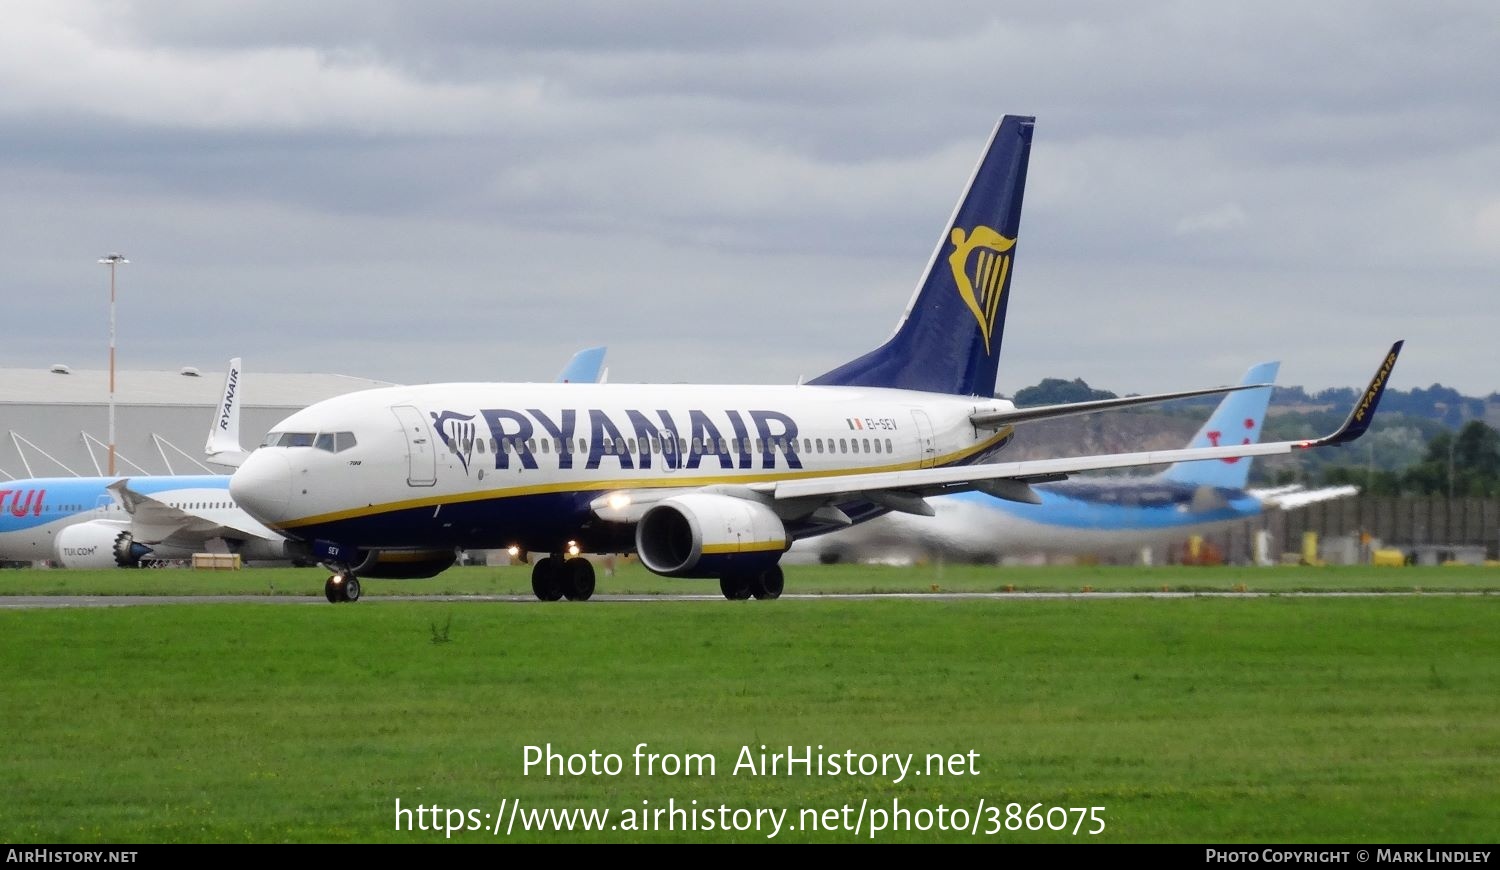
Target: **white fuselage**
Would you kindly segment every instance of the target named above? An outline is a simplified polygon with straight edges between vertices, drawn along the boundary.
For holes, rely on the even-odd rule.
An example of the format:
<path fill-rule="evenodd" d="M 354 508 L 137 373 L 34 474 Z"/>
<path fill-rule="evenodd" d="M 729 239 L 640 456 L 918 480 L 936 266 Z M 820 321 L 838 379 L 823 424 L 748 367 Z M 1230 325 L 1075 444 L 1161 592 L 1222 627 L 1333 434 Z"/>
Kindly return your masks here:
<path fill-rule="evenodd" d="M 553 552 L 569 539 L 592 543 L 595 551 L 628 550 L 588 506 L 600 494 L 741 485 L 964 463 L 980 460 L 1007 440 L 1010 431 L 976 430 L 968 418 L 978 408 L 1010 407 L 999 400 L 863 387 L 564 384 L 480 384 L 476 382 L 370 390 L 321 402 L 285 419 L 235 473 L 232 486 L 236 499 L 268 526 L 305 541 L 324 540 L 357 547 L 510 546 Z M 793 537 L 827 530 L 795 519 L 786 526 Z M 850 506 L 869 517 L 881 512 L 868 502 Z"/>

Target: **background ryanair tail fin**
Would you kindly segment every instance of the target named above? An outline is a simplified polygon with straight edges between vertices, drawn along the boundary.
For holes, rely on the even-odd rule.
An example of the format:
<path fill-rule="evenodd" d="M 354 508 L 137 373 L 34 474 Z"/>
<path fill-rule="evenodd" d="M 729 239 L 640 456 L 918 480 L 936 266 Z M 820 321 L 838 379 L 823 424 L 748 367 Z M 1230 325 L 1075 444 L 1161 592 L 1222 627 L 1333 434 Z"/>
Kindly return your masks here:
<path fill-rule="evenodd" d="M 1269 386 L 1260 389 L 1244 390 L 1228 394 L 1188 444 L 1189 448 L 1251 444 L 1259 441 L 1272 390 Z M 1175 463 L 1160 474 L 1162 479 L 1190 485 L 1242 489 L 1247 485 L 1251 461 L 1249 457 Z M 1279 369 L 1279 362 L 1267 362 L 1251 367 L 1241 381 L 1243 385 L 1273 383 Z"/>
<path fill-rule="evenodd" d="M 230 359 L 220 401 L 212 414 L 210 430 L 205 446 L 205 453 L 209 462 L 228 467 L 238 467 L 248 455 L 240 443 L 240 406 L 242 397 L 238 395 L 241 388 L 242 362 L 241 358 Z"/>
<path fill-rule="evenodd" d="M 1035 118 L 1007 116 L 997 125 L 894 335 L 878 348 L 812 380 L 811 384 L 886 387 L 988 397 L 993 397 Z"/>

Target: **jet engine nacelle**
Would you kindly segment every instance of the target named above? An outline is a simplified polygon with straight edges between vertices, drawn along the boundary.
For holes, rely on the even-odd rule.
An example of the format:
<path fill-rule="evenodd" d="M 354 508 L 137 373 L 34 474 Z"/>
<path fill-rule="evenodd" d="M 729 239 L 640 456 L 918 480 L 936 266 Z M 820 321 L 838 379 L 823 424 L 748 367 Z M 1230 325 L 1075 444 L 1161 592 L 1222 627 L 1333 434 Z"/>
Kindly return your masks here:
<path fill-rule="evenodd" d="M 134 542 L 128 530 L 128 524 L 103 520 L 93 520 L 60 529 L 54 540 L 54 558 L 66 568 L 107 568 L 135 566 L 151 549 Z"/>
<path fill-rule="evenodd" d="M 753 574 L 776 564 L 789 545 L 785 527 L 780 518 L 768 507 L 755 501 L 724 495 L 700 493 L 672 497 L 650 507 L 643 515 L 636 528 L 636 547 L 642 563 L 654 573 L 676 577 L 721 577 L 733 574 Z"/>

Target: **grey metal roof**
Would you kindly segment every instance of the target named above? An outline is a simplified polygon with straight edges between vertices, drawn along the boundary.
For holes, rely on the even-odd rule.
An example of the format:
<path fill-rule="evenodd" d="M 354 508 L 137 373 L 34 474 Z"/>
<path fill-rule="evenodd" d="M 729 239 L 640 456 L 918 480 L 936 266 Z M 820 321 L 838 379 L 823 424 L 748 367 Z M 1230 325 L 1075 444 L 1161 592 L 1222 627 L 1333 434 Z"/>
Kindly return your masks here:
<path fill-rule="evenodd" d="M 0 404 L 68 404 L 105 405 L 109 400 L 109 372 L 105 370 L 72 370 L 66 375 L 43 369 L 0 368 Z M 334 374 L 259 372 L 247 367 L 242 373 L 240 389 L 244 407 L 303 407 L 330 397 L 356 391 L 393 385 L 386 382 Z M 218 402 L 226 374 L 222 371 L 204 371 L 195 377 L 176 371 L 116 371 L 115 377 L 115 401 L 117 405 L 166 405 L 211 406 Z"/>

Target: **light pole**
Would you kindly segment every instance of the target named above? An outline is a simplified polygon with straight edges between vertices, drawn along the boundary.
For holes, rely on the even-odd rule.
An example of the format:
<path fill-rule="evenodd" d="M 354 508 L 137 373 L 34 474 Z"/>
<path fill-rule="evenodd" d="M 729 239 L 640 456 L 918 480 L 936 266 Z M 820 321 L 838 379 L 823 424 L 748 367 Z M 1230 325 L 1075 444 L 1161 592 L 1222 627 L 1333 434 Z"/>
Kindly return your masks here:
<path fill-rule="evenodd" d="M 109 357 L 108 454 L 108 475 L 113 476 L 115 472 L 116 445 L 115 436 L 115 343 L 116 321 L 115 312 L 116 290 L 116 267 L 130 261 L 118 253 L 113 253 L 98 260 L 99 263 L 108 265 L 110 269 Z"/>

